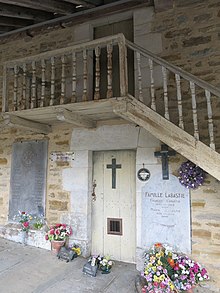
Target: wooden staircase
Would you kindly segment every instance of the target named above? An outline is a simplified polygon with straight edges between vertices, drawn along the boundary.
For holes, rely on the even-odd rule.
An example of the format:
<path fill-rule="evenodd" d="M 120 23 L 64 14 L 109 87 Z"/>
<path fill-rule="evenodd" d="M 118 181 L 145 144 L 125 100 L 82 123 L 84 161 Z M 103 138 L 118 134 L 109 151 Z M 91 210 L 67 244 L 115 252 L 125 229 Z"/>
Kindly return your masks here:
<path fill-rule="evenodd" d="M 88 127 L 96 127 L 96 122 L 111 119 L 122 118 L 143 127 L 153 135 L 216 178 L 220 181 L 220 154 L 218 153 L 220 144 L 220 126 L 217 117 L 220 112 L 220 90 L 206 82 L 169 63 L 150 52 L 126 40 L 122 34 L 118 34 L 85 43 L 8 62 L 4 64 L 3 88 L 2 125 L 24 127 L 28 128 L 32 121 L 33 130 L 46 134 L 52 131 L 56 121 L 70 123 L 77 126 Z M 128 87 L 130 81 L 129 63 L 134 61 L 134 93 L 129 92 Z M 105 72 L 106 79 L 104 83 L 106 87 L 103 92 L 102 67 L 102 53 L 106 59 Z M 113 74 L 118 74 L 119 80 L 118 88 L 116 90 L 112 79 Z M 128 50 L 134 55 L 132 61 L 126 57 L 132 54 L 127 54 Z M 119 54 L 114 54 L 115 50 Z"/>
<path fill-rule="evenodd" d="M 138 101 L 134 97 L 130 96 L 122 101 L 117 102 L 116 100 L 114 103 L 114 112 L 126 120 L 128 120 L 142 127 L 148 131 L 153 135 L 173 149 L 185 157 L 199 166 L 204 170 L 217 179 L 220 180 L 220 154 L 215 151 L 211 148 L 195 138 L 191 135 L 163 117 L 150 108 Z"/>

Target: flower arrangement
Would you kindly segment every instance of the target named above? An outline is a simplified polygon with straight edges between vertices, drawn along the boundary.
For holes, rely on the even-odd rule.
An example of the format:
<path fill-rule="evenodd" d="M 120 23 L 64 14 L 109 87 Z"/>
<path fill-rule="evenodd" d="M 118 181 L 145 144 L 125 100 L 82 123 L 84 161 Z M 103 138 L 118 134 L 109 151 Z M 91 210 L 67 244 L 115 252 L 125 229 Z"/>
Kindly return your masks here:
<path fill-rule="evenodd" d="M 38 230 L 39 230 L 45 225 L 45 221 L 43 217 L 44 216 L 34 216 L 33 219 L 33 227 Z"/>
<path fill-rule="evenodd" d="M 45 236 L 45 239 L 51 241 L 62 241 L 64 240 L 72 234 L 72 230 L 71 227 L 65 224 L 58 223 L 50 227 L 50 228 L 47 232 Z"/>
<path fill-rule="evenodd" d="M 189 161 L 182 163 L 179 169 L 179 174 L 178 178 L 181 184 L 187 188 L 191 189 L 195 189 L 202 185 L 203 184 L 205 175 L 203 170 L 200 167 Z"/>
<path fill-rule="evenodd" d="M 70 248 L 70 249 L 74 251 L 77 255 L 77 256 L 81 255 L 81 249 L 78 245 L 74 244 L 68 248 Z"/>
<path fill-rule="evenodd" d="M 114 264 L 112 260 L 111 261 L 110 256 L 105 256 L 97 255 L 93 255 L 95 256 L 91 256 L 88 261 L 89 262 L 91 263 L 91 266 L 97 266 L 98 268 L 99 269 L 103 271 L 104 272 L 110 272 L 110 268 L 111 269 L 113 264 Z"/>
<path fill-rule="evenodd" d="M 22 231 L 24 231 L 28 232 L 28 231 L 30 228 L 30 221 L 32 220 L 32 216 L 29 214 L 23 211 L 18 211 L 18 214 L 14 216 L 14 218 L 12 219 L 19 221 L 17 222 L 21 223 L 22 227 Z"/>
<path fill-rule="evenodd" d="M 145 279 L 146 285 L 142 289 L 142 293 L 171 293 L 184 291 L 189 290 L 195 286 L 199 284 L 199 282 L 209 279 L 206 269 L 202 267 L 199 263 L 192 260 L 187 256 L 178 253 L 173 251 L 173 248 L 165 244 L 157 243 L 146 252 L 145 257 L 145 266 L 142 275 Z"/>
<path fill-rule="evenodd" d="M 113 262 L 110 258 L 110 256 L 106 256 L 102 257 L 102 258 L 99 264 L 99 268 L 103 271 L 108 271 L 112 268 Z"/>

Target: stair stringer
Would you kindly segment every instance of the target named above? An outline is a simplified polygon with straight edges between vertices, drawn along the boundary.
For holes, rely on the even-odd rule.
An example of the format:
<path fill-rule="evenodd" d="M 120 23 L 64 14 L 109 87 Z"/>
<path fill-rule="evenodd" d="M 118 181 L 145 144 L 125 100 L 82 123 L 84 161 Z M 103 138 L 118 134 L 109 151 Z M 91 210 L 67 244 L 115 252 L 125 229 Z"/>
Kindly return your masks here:
<path fill-rule="evenodd" d="M 122 100 L 118 100 L 113 101 L 113 111 L 119 116 L 126 120 L 128 120 L 144 128 L 145 129 L 157 138 L 162 141 L 170 147 L 194 163 L 199 166 L 208 173 L 220 181 L 220 154 L 215 151 L 211 148 L 200 141 L 195 139 L 194 137 L 157 113 L 156 112 L 137 100 L 133 97 L 129 95 Z"/>

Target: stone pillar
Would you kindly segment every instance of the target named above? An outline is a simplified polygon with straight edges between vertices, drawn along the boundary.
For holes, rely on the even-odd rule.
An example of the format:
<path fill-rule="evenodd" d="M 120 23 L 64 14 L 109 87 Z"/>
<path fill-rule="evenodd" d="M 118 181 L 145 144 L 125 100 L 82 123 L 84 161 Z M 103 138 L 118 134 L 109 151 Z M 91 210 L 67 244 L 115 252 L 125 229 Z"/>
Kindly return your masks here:
<path fill-rule="evenodd" d="M 82 150 L 74 152 L 75 158 L 72 164 L 72 168 L 64 170 L 63 176 L 64 178 L 64 189 L 70 190 L 71 196 L 71 200 L 70 213 L 63 218 L 63 220 L 71 225 L 74 234 L 70 238 L 70 243 L 74 243 L 79 245 L 81 247 L 83 256 L 86 257 L 90 255 L 91 247 L 91 201 L 92 169 L 92 152 L 87 150 Z"/>

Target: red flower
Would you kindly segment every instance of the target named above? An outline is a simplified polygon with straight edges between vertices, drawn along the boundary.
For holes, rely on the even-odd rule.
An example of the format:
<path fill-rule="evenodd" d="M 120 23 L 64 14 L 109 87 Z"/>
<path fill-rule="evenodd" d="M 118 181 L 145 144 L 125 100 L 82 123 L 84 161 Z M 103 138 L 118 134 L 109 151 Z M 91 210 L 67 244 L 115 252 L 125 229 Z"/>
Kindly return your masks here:
<path fill-rule="evenodd" d="M 158 248 L 163 246 L 162 245 L 161 243 L 155 243 L 155 245 L 154 246 Z"/>
<path fill-rule="evenodd" d="M 55 225 L 57 228 L 63 225 L 59 223 Z"/>
<path fill-rule="evenodd" d="M 23 214 L 25 214 L 25 212 L 20 213 Z"/>
<path fill-rule="evenodd" d="M 180 268 L 178 263 L 176 263 L 174 267 L 174 270 L 176 271 L 180 270 L 178 269 Z"/>
<path fill-rule="evenodd" d="M 59 235 L 60 234 L 60 230 L 56 229 L 55 232 L 56 235 Z"/>
<path fill-rule="evenodd" d="M 45 236 L 45 240 L 49 240 L 49 238 L 47 234 Z"/>
<path fill-rule="evenodd" d="M 175 263 L 173 259 L 169 258 L 168 257 L 168 261 L 171 267 L 174 268 L 175 267 Z"/>

